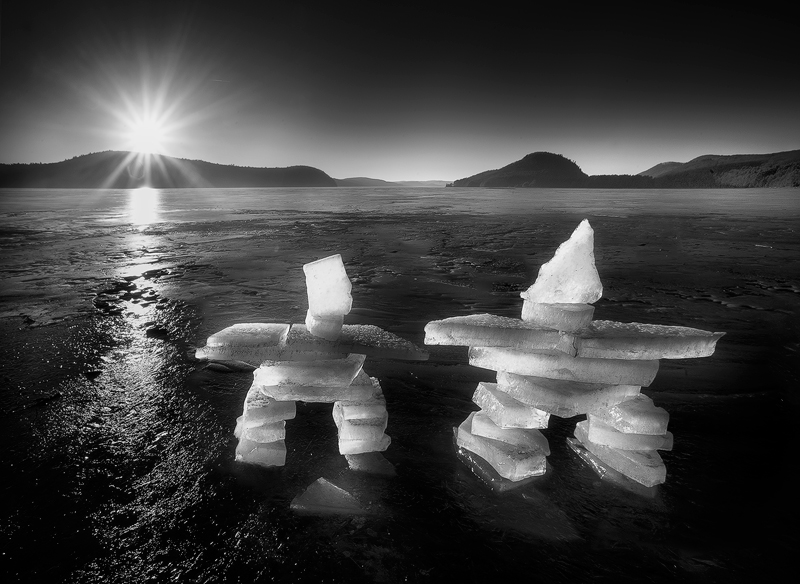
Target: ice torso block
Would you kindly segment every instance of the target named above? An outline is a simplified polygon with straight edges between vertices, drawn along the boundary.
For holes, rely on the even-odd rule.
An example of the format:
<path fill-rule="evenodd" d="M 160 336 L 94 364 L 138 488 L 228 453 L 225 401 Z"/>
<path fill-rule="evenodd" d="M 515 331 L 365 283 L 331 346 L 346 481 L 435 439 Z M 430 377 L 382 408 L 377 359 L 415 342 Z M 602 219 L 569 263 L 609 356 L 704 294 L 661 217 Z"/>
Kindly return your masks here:
<path fill-rule="evenodd" d="M 543 328 L 567 332 L 573 332 L 584 328 L 591 323 L 595 309 L 592 305 L 584 303 L 551 303 L 533 302 L 527 299 L 523 301 L 522 320 Z"/>
<path fill-rule="evenodd" d="M 497 390 L 497 383 L 480 382 L 473 396 L 473 400 L 491 419 L 497 425 L 502 428 L 546 428 L 549 420 L 549 414 L 545 412 L 524 404 L 512 398 L 507 394 Z"/>
<path fill-rule="evenodd" d="M 568 240 L 559 245 L 552 259 L 541 266 L 536 280 L 530 288 L 521 294 L 524 299 L 539 303 L 573 303 L 590 304 L 598 300 L 602 295 L 602 285 L 595 265 L 593 249 L 594 238 L 593 230 L 585 218 L 574 231 Z"/>
<path fill-rule="evenodd" d="M 351 284 L 344 267 L 340 253 L 319 260 L 305 264 L 303 268 L 305 274 L 310 313 L 318 317 L 328 317 L 345 315 L 349 313 L 352 307 Z"/>
<path fill-rule="evenodd" d="M 255 370 L 253 386 L 265 387 L 286 384 L 314 386 L 348 386 L 362 369 L 365 355 L 351 354 L 343 359 L 326 359 L 303 361 L 265 361 Z"/>
<path fill-rule="evenodd" d="M 572 357 L 564 354 L 547 354 L 500 347 L 470 347 L 469 352 L 469 364 L 496 371 L 506 371 L 522 375 L 591 383 L 600 383 L 618 385 L 632 385 L 647 386 L 654 380 L 659 364 L 657 360 L 630 361 L 615 359 L 599 359 Z"/>
<path fill-rule="evenodd" d="M 669 419 L 669 413 L 664 409 L 654 405 L 653 400 L 643 394 L 639 395 L 631 399 L 607 408 L 600 408 L 591 412 L 588 416 L 592 419 L 596 418 L 621 432 L 634 434 L 663 435 L 667 432 L 667 427 Z"/>
<path fill-rule="evenodd" d="M 369 377 L 362 369 L 350 385 L 338 386 L 310 386 L 291 384 L 264 386 L 254 380 L 254 385 L 259 392 L 280 401 L 300 401 L 308 403 L 332 403 L 341 401 L 354 402 L 360 402 L 373 401 L 376 397 L 376 393 L 380 393 L 380 387 L 375 379 Z"/>

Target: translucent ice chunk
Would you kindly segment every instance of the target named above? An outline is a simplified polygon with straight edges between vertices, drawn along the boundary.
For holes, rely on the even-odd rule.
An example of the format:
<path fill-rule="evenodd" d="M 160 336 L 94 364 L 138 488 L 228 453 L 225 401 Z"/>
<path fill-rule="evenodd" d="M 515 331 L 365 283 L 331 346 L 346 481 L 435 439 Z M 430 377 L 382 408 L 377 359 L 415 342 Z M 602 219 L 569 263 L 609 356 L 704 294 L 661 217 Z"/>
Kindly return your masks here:
<path fill-rule="evenodd" d="M 376 442 L 381 440 L 387 426 L 388 418 L 388 413 L 384 413 L 381 417 L 353 419 L 346 420 L 341 417 L 341 413 L 334 408 L 334 418 L 338 431 L 338 436 L 340 440 L 355 440 L 372 441 Z"/>
<path fill-rule="evenodd" d="M 661 435 L 666 434 L 669 417 L 669 413 L 661 407 L 655 406 L 651 398 L 643 394 L 639 394 L 638 396 L 607 408 L 601 408 L 594 410 L 588 415 L 592 418 L 603 422 L 621 432 L 634 434 Z"/>
<path fill-rule="evenodd" d="M 488 461 L 474 452 L 458 445 L 458 428 L 454 426 L 454 439 L 456 452 L 457 456 L 476 476 L 496 493 L 503 493 L 520 489 L 532 483 L 547 480 L 547 471 L 543 474 L 531 476 L 517 481 L 512 481 L 503 477 L 492 467 Z"/>
<path fill-rule="evenodd" d="M 473 435 L 471 431 L 474 412 L 458 427 L 456 437 L 457 446 L 473 452 L 484 459 L 497 471 L 500 476 L 513 481 L 517 481 L 530 477 L 544 474 L 546 467 L 546 456 L 543 450 L 534 448 L 526 448 L 489 438 Z"/>
<path fill-rule="evenodd" d="M 591 383 L 648 386 L 653 380 L 658 370 L 659 362 L 655 360 L 628 361 L 616 359 L 599 359 L 572 357 L 562 354 L 545 354 L 498 347 L 470 347 L 469 352 L 469 361 L 470 365 L 498 371 L 506 371 L 522 375 Z"/>
<path fill-rule="evenodd" d="M 362 370 L 356 377 L 351 385 L 341 386 L 306 386 L 291 384 L 272 386 L 257 386 L 258 391 L 275 399 L 283 401 L 300 401 L 308 403 L 331 403 L 343 401 L 347 403 L 353 402 L 358 403 L 375 401 L 381 393 L 380 386 L 376 378 L 371 378 Z M 385 400 L 382 406 L 385 410 Z"/>
<path fill-rule="evenodd" d="M 240 323 L 228 327 L 208 337 L 205 347 L 196 350 L 196 357 L 200 359 L 207 359 L 215 361 L 240 361 L 256 365 L 275 354 L 278 349 L 285 344 L 290 326 L 289 324 L 267 323 Z"/>
<path fill-rule="evenodd" d="M 370 452 L 381 452 L 386 450 L 392 441 L 388 435 L 384 434 L 378 440 L 370 439 L 366 440 L 354 439 L 339 439 L 338 444 L 340 454 L 348 455 L 351 454 L 358 454 Z"/>
<path fill-rule="evenodd" d="M 449 318 L 429 322 L 425 327 L 425 343 L 431 345 L 490 346 L 496 346 L 535 350 L 555 350 L 574 355 L 574 350 L 571 338 L 555 330 L 547 330 L 534 324 L 518 319 L 487 314 L 477 314 Z"/>
<path fill-rule="evenodd" d="M 350 400 L 339 400 L 334 403 L 334 416 L 340 415 L 344 419 L 361 419 L 379 417 L 383 415 L 386 411 L 386 400 L 382 393 L 379 382 L 376 378 L 368 378 L 372 386 L 372 393 L 365 398 Z M 362 372 L 359 377 L 366 374 Z"/>
<path fill-rule="evenodd" d="M 340 387 L 350 385 L 362 368 L 366 356 L 357 354 L 351 354 L 345 359 L 327 359 L 303 361 L 265 361 L 254 372 L 253 387 L 265 387 L 286 384 L 295 385 Z"/>
<path fill-rule="evenodd" d="M 602 407 L 609 407 L 638 395 L 641 388 L 637 385 L 616 385 L 578 382 L 519 375 L 498 370 L 497 377 L 497 389 L 506 393 L 518 401 L 557 416 L 565 418 L 587 413 Z"/>
<path fill-rule="evenodd" d="M 294 401 L 278 401 L 262 393 L 256 388 L 251 387 L 246 396 L 244 403 L 243 419 L 242 422 L 244 428 L 254 427 L 269 423 L 274 423 L 284 420 L 293 419 L 296 415 L 296 405 Z"/>
<path fill-rule="evenodd" d="M 281 440 L 265 443 L 254 442 L 246 439 L 240 439 L 235 452 L 235 461 L 253 464 L 266 467 L 285 465 L 286 451 L 285 441 Z"/>
<path fill-rule="evenodd" d="M 666 468 L 658 452 L 654 450 L 647 451 L 623 450 L 595 444 L 588 439 L 588 420 L 577 423 L 574 433 L 575 437 L 581 442 L 583 446 L 603 462 L 612 468 L 635 481 L 649 487 L 665 482 L 666 476 Z"/>
<path fill-rule="evenodd" d="M 303 268 L 305 274 L 310 313 L 319 317 L 349 314 L 352 306 L 351 284 L 344 267 L 340 253 L 319 260 L 305 264 Z"/>
<path fill-rule="evenodd" d="M 475 392 L 472 399 L 491 419 L 494 423 L 502 428 L 546 428 L 549 420 L 549 414 L 543 411 L 527 405 L 514 399 L 507 394 L 497 390 L 497 383 L 480 382 Z"/>
<path fill-rule="evenodd" d="M 386 476 L 396 476 L 396 471 L 394 465 L 387 460 L 380 452 L 368 452 L 359 454 L 350 454 L 344 455 L 347 461 L 351 470 L 371 474 Z"/>
<path fill-rule="evenodd" d="M 560 245 L 551 260 L 541 266 L 536 280 L 530 288 L 521 294 L 524 299 L 539 303 L 593 303 L 602 297 L 602 285 L 596 269 L 593 250 L 594 234 L 588 220 L 584 219 L 575 230 L 567 241 Z"/>
<path fill-rule="evenodd" d="M 547 439 L 538 429 L 502 428 L 494 423 L 487 413 L 482 410 L 476 413 L 472 419 L 471 433 L 475 436 L 480 436 L 497 440 L 513 445 L 531 449 L 541 449 L 546 455 L 550 454 L 549 444 Z"/>
<path fill-rule="evenodd" d="M 630 479 L 618 471 L 609 466 L 587 450 L 585 446 L 578 440 L 572 437 L 567 437 L 567 443 L 571 450 L 575 453 L 601 478 L 638 495 L 651 499 L 655 497 L 657 492 L 658 486 L 647 487 Z"/>
<path fill-rule="evenodd" d="M 311 334 L 305 325 L 299 324 L 293 324 L 287 338 L 287 349 L 302 351 L 323 351 L 364 354 L 369 357 L 401 359 L 406 360 L 424 360 L 428 359 L 428 353 L 407 340 L 373 325 L 343 325 L 339 337 L 332 342 Z"/>
<path fill-rule="evenodd" d="M 711 332 L 688 327 L 658 325 L 637 323 L 624 323 L 600 320 L 592 322 L 583 330 L 576 334 L 577 355 L 581 357 L 598 358 L 634 359 L 673 359 L 705 357 L 713 354 L 716 343 L 725 333 L 719 332 Z"/>
<path fill-rule="evenodd" d="M 263 443 L 267 443 L 285 439 L 286 432 L 285 429 L 285 420 L 253 427 L 243 428 L 242 434 L 242 438 L 254 442 Z"/>
<path fill-rule="evenodd" d="M 343 315 L 323 316 L 319 316 L 312 314 L 310 310 L 306 314 L 305 324 L 306 328 L 310 334 L 329 341 L 335 341 L 340 337 L 343 324 Z"/>
<path fill-rule="evenodd" d="M 594 306 L 584 303 L 549 303 L 533 302 L 527 299 L 523 301 L 522 320 L 539 327 L 568 332 L 576 331 L 584 328 L 591 323 L 594 312 Z"/>
<path fill-rule="evenodd" d="M 661 435 L 656 435 L 625 433 L 621 432 L 594 416 L 588 415 L 588 439 L 593 443 L 623 450 L 672 450 L 673 438 L 671 431 Z"/>
<path fill-rule="evenodd" d="M 326 515 L 362 515 L 367 513 L 366 509 L 362 506 L 354 496 L 324 478 L 319 478 L 307 488 L 304 492 L 293 499 L 290 505 L 291 509 L 301 514 Z"/>

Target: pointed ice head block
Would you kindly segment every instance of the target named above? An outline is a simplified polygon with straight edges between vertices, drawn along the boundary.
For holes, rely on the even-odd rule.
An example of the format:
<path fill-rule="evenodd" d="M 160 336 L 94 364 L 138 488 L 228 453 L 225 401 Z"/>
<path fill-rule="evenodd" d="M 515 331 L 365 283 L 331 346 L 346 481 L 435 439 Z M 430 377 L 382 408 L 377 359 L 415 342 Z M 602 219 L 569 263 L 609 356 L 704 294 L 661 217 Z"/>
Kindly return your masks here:
<path fill-rule="evenodd" d="M 431 345 L 488 346 L 498 346 L 534 350 L 553 350 L 575 355 L 571 337 L 556 330 L 546 330 L 534 324 L 518 319 L 487 314 L 478 314 L 448 318 L 429 322 L 425 327 L 425 343 Z"/>
<path fill-rule="evenodd" d="M 343 400 L 347 403 L 354 402 L 371 402 L 382 396 L 380 386 L 376 378 L 370 378 L 362 369 L 350 385 L 336 386 L 312 386 L 288 384 L 269 386 L 261 385 L 258 379 L 254 379 L 253 388 L 262 394 L 282 402 L 331 403 L 338 402 Z M 385 401 L 383 405 L 385 410 Z"/>
<path fill-rule="evenodd" d="M 615 359 L 598 359 L 573 357 L 563 354 L 548 354 L 497 347 L 470 347 L 469 352 L 469 364 L 475 366 L 497 371 L 505 371 L 522 375 L 591 383 L 647 386 L 653 381 L 658 370 L 659 362 L 655 360 L 630 361 Z"/>
<path fill-rule="evenodd" d="M 654 486 L 665 482 L 666 476 L 666 469 L 663 461 L 657 451 L 653 450 L 648 451 L 622 450 L 592 443 L 588 438 L 588 420 L 577 423 L 574 434 L 585 448 L 605 464 L 633 480 L 648 487 Z"/>
<path fill-rule="evenodd" d="M 253 464 L 264 467 L 281 466 L 285 465 L 286 452 L 286 448 L 284 440 L 280 440 L 267 443 L 260 443 L 241 438 L 238 444 L 235 453 L 235 461 Z"/>
<path fill-rule="evenodd" d="M 497 390 L 497 383 L 480 382 L 475 392 L 472 399 L 489 417 L 497 425 L 502 428 L 546 428 L 549 421 L 549 414 L 543 411 L 519 402 L 503 392 Z"/>
<path fill-rule="evenodd" d="M 569 239 L 558 247 L 552 259 L 541 266 L 536 280 L 530 288 L 521 294 L 524 299 L 539 303 L 593 303 L 602 297 L 602 285 L 596 269 L 593 250 L 594 238 L 593 230 L 585 218 L 575 230 Z"/>
<path fill-rule="evenodd" d="M 501 476 L 512 481 L 518 481 L 533 476 L 538 476 L 544 474 L 546 470 L 546 456 L 543 450 L 536 448 L 529 448 L 511 444 L 490 438 L 475 436 L 471 431 L 473 420 L 475 413 L 473 412 L 458 428 L 456 434 L 456 442 L 458 446 L 474 453 L 486 460 L 497 472 Z"/>
<path fill-rule="evenodd" d="M 293 499 L 290 505 L 291 509 L 301 514 L 324 515 L 363 515 L 368 513 L 353 495 L 323 478 L 319 478 L 307 488 L 304 492 Z"/>
<path fill-rule="evenodd" d="M 306 277 L 306 283 L 309 302 L 309 312 L 314 315 L 320 317 L 349 314 L 352 306 L 351 283 L 347 275 L 340 255 L 336 254 L 304 265 L 303 269 Z"/>
<path fill-rule="evenodd" d="M 296 405 L 294 401 L 278 401 L 264 394 L 257 388 L 251 387 L 245 399 L 242 423 L 243 428 L 248 428 L 295 418 L 296 414 Z"/>
<path fill-rule="evenodd" d="M 472 418 L 471 433 L 475 436 L 480 436 L 500 441 L 512 445 L 530 449 L 541 449 L 546 455 L 550 454 L 549 444 L 547 438 L 537 429 L 503 428 L 494 423 L 487 413 L 481 410 L 475 413 Z"/>
<path fill-rule="evenodd" d="M 667 432 L 667 427 L 669 419 L 669 413 L 661 407 L 655 406 L 652 400 L 643 393 L 631 399 L 607 408 L 602 408 L 592 411 L 589 415 L 589 419 L 597 419 L 616 429 L 621 432 L 634 434 L 663 435 Z"/>
<path fill-rule="evenodd" d="M 565 418 L 587 413 L 602 407 L 609 407 L 638 395 L 641 388 L 637 385 L 617 385 L 594 383 L 587 383 L 519 375 L 498 370 L 497 377 L 497 389 L 523 403 L 557 416 Z"/>
<path fill-rule="evenodd" d="M 265 361 L 254 372 L 254 386 L 264 387 L 288 384 L 324 387 L 341 387 L 350 385 L 362 368 L 365 359 L 365 355 L 351 354 L 343 359 L 325 359 L 305 361 Z"/>
<path fill-rule="evenodd" d="M 326 340 L 310 333 L 305 324 L 292 324 L 286 343 L 289 350 L 308 351 L 323 351 L 364 354 L 369 357 L 411 360 L 424 360 L 428 359 L 428 353 L 415 345 L 399 336 L 384 330 L 374 325 L 342 325 L 339 337 L 332 341 Z"/>
<path fill-rule="evenodd" d="M 566 332 L 577 331 L 586 327 L 591 323 L 595 309 L 592 305 L 584 303 L 543 303 L 524 300 L 522 311 L 522 320 L 538 327 Z"/>
<path fill-rule="evenodd" d="M 711 332 L 688 327 L 633 323 L 627 323 L 601 320 L 592 322 L 583 330 L 576 333 L 577 356 L 591 358 L 610 358 L 634 360 L 698 358 L 713 354 L 716 343 L 725 333 L 721 332 Z"/>
<path fill-rule="evenodd" d="M 593 443 L 623 450 L 672 450 L 673 442 L 672 433 L 668 431 L 662 435 L 656 435 L 625 433 L 621 432 L 594 416 L 588 415 L 588 439 Z"/>
<path fill-rule="evenodd" d="M 196 351 L 197 358 L 201 358 L 219 361 L 241 361 L 257 365 L 274 354 L 276 349 L 284 346 L 290 328 L 290 324 L 266 323 L 240 323 L 228 327 L 208 337 L 205 347 Z"/>

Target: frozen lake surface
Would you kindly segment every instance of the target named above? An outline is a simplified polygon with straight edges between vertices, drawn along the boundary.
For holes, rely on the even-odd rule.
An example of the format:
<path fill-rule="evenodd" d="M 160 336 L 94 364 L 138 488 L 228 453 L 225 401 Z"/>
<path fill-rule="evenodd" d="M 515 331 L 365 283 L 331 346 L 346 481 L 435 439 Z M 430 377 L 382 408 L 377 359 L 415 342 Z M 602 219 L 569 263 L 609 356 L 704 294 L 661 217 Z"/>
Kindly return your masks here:
<path fill-rule="evenodd" d="M 546 582 L 606 581 L 746 581 L 783 573 L 799 540 L 784 530 L 798 512 L 787 475 L 793 468 L 791 430 L 797 423 L 800 332 L 800 189 L 629 191 L 517 189 L 319 188 L 126 191 L 0 190 L 0 324 L 2 335 L 2 465 L 6 472 L 0 528 L 0 572 L 15 580 L 47 582 L 218 581 L 431 581 L 537 577 Z M 594 318 L 687 326 L 726 333 L 710 358 L 662 362 L 656 381 L 643 391 L 669 412 L 675 449 L 663 453 L 668 481 L 647 494 L 599 479 L 565 444 L 578 420 L 552 418 L 546 433 L 552 452 L 544 479 L 511 493 L 494 494 L 455 455 L 452 429 L 478 408 L 470 400 L 478 381 L 493 381 L 493 372 L 468 366 L 465 348 L 431 347 L 427 363 L 367 360 L 366 371 L 379 378 L 386 394 L 392 444 L 384 455 L 397 469 L 396 478 L 368 478 L 346 469 L 328 404 L 298 404 L 298 416 L 287 424 L 287 465 L 271 471 L 234 464 L 232 430 L 253 375 L 214 372 L 192 358 L 209 335 L 235 322 L 302 322 L 307 308 L 302 264 L 340 252 L 353 285 L 353 310 L 344 322 L 374 324 L 421 345 L 425 322 L 450 316 L 484 312 L 519 317 L 522 291 L 583 217 L 594 227 L 596 263 L 605 288 Z M 346 488 L 376 509 L 369 518 L 300 518 L 288 509 L 291 499 L 321 475 Z"/>

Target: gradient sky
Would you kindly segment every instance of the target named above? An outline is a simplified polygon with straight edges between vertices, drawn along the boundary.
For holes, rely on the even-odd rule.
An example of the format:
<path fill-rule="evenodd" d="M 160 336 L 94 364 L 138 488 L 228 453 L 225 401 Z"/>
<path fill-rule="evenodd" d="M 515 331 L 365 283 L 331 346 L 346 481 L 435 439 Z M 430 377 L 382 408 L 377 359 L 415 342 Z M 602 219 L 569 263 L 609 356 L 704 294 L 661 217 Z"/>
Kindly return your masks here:
<path fill-rule="evenodd" d="M 162 152 L 177 157 L 248 166 L 311 165 L 336 178 L 367 176 L 389 180 L 457 179 L 513 162 L 534 151 L 551 151 L 572 159 L 588 174 L 635 174 L 663 161 L 686 161 L 703 154 L 769 153 L 800 148 L 799 23 L 786 12 L 734 7 L 711 9 L 697 3 L 607 5 L 587 10 L 574 2 L 563 8 L 538 9 L 537 4 L 466 3 L 450 12 L 415 2 L 329 3 L 323 11 L 315 3 L 287 2 L 70 1 L 48 2 L 3 0 L 0 28 L 0 162 L 54 162 L 95 151 L 127 149 L 126 122 L 149 111 L 162 117 L 167 132 Z"/>

